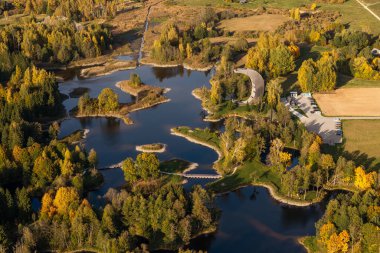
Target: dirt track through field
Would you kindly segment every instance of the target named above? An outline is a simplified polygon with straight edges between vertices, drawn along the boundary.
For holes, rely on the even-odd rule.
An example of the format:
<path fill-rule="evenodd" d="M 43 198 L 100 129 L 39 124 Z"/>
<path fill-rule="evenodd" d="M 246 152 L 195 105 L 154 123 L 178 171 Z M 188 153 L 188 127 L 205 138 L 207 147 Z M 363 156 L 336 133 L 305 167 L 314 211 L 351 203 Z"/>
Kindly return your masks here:
<path fill-rule="evenodd" d="M 320 107 L 323 114 L 327 116 L 380 116 L 380 88 L 350 88 L 348 89 L 337 89 L 334 93 L 328 94 L 315 94 L 314 97 Z"/>

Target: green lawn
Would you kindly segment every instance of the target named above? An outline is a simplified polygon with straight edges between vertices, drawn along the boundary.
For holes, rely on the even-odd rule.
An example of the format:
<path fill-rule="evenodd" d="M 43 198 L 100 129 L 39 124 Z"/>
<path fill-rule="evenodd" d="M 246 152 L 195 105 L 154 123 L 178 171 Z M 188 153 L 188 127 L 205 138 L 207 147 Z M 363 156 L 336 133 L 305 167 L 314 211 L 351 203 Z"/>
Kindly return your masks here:
<path fill-rule="evenodd" d="M 338 77 L 337 83 L 337 87 L 352 88 L 359 88 L 357 87 L 364 88 L 379 88 L 380 86 L 380 81 L 378 80 L 367 80 L 355 78 L 341 74 Z"/>
<path fill-rule="evenodd" d="M 220 142 L 218 137 L 216 133 L 212 132 L 208 129 L 199 129 L 201 128 L 192 129 L 188 127 L 182 126 L 183 127 L 178 127 L 173 129 L 173 131 L 177 132 L 204 143 L 209 144 L 219 149 L 219 144 Z"/>
<path fill-rule="evenodd" d="M 240 187 L 245 186 L 256 183 L 260 184 L 261 183 L 271 185 L 280 196 L 285 199 L 296 201 L 299 199 L 293 199 L 287 197 L 279 191 L 280 187 L 280 179 L 279 175 L 269 167 L 258 161 L 249 161 L 237 169 L 237 171 L 232 175 L 226 176 L 219 180 L 209 183 L 206 187 L 210 190 L 216 193 L 220 193 L 232 191 Z M 315 200 L 316 196 L 316 191 L 308 191 L 306 195 L 306 201 Z"/>
<path fill-rule="evenodd" d="M 170 160 L 161 162 L 159 168 L 160 171 L 171 173 L 180 173 L 187 169 L 190 165 L 191 163 L 187 161 L 179 159 L 172 159 Z"/>
<path fill-rule="evenodd" d="M 240 167 L 238 169 L 233 175 L 227 176 L 217 181 L 211 183 L 207 185 L 208 189 L 218 193 L 219 192 L 225 192 L 233 190 L 242 186 L 249 185 L 255 180 L 262 182 L 272 182 L 278 187 L 280 182 L 277 174 L 274 173 L 271 169 L 260 162 L 256 161 L 252 161 L 246 163 Z"/>
<path fill-rule="evenodd" d="M 250 105 L 248 108 L 246 105 L 242 105 L 235 108 L 233 109 L 229 108 L 228 109 L 227 102 L 222 104 L 218 111 L 207 117 L 209 119 L 219 119 L 224 117 L 228 115 L 235 114 L 240 116 L 249 118 L 256 114 L 258 110 L 257 106 L 253 105 Z"/>
<path fill-rule="evenodd" d="M 343 15 L 339 20 L 343 23 L 348 23 L 351 28 L 358 30 L 369 30 L 369 32 L 376 34 L 380 34 L 380 21 L 378 20 L 358 3 L 354 0 L 350 0 L 342 4 L 319 4 L 323 7 L 320 9 L 327 10 L 337 11 Z"/>
<path fill-rule="evenodd" d="M 342 125 L 343 129 L 343 135 L 345 140 L 344 145 L 344 150 L 352 154 L 354 159 L 358 159 L 361 164 L 369 164 L 372 160 L 372 166 L 376 166 L 380 161 L 380 137 L 379 133 L 380 125 L 380 120 L 344 120 Z"/>

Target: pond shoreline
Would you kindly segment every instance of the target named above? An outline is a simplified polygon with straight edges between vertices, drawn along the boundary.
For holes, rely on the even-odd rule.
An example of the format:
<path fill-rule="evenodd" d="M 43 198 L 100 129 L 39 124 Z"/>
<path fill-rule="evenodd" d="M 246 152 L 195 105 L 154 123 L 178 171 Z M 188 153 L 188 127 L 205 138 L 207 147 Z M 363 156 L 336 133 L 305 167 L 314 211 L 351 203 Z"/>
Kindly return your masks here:
<path fill-rule="evenodd" d="M 157 63 L 149 61 L 145 60 L 147 59 L 142 59 L 142 61 L 140 62 L 142 65 L 146 65 L 161 68 L 162 68 L 180 67 L 180 66 L 184 68 L 184 69 L 196 71 L 205 72 L 210 71 L 216 65 L 212 64 L 211 65 L 204 67 L 194 67 L 188 64 L 184 63 Z"/>
<path fill-rule="evenodd" d="M 209 148 L 215 151 L 218 155 L 218 159 L 213 163 L 214 165 L 219 162 L 222 158 L 222 154 L 220 150 L 214 146 L 210 144 L 194 138 L 187 135 L 183 134 L 179 132 L 173 128 L 170 130 L 172 135 L 178 136 L 184 138 L 193 143 L 201 145 Z"/>

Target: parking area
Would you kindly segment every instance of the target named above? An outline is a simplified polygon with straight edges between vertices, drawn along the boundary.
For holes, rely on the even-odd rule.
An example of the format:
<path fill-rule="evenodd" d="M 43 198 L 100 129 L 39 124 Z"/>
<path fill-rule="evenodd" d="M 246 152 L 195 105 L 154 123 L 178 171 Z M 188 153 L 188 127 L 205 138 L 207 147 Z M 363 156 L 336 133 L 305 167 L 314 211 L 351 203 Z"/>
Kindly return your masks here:
<path fill-rule="evenodd" d="M 312 97 L 302 94 L 292 99 L 292 102 L 289 100 L 284 101 L 285 104 L 294 115 L 298 117 L 308 130 L 316 133 L 322 138 L 323 142 L 332 145 L 342 142 L 342 136 L 343 134 L 341 126 L 341 122 L 339 118 L 331 117 L 326 117 L 322 116 L 320 110 Z"/>

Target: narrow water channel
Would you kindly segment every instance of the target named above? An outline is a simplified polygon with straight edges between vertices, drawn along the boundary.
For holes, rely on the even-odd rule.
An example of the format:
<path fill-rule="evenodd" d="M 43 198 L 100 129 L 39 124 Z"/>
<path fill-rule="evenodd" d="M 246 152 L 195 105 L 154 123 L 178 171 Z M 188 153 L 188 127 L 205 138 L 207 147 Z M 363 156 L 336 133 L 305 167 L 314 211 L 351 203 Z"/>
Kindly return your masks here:
<path fill-rule="evenodd" d="M 222 123 L 210 123 L 203 121 L 203 114 L 200 102 L 191 95 L 192 90 L 199 87 L 208 86 L 212 73 L 186 70 L 181 67 L 169 68 L 159 68 L 147 66 L 141 66 L 134 70 L 122 71 L 106 76 L 83 80 L 75 78 L 60 85 L 60 91 L 65 94 L 79 88 L 87 88 L 91 97 L 96 97 L 103 88 L 110 87 L 119 94 L 120 102 L 128 102 L 134 99 L 114 86 L 119 81 L 128 79 L 131 72 L 138 73 L 144 83 L 172 89 L 166 95 L 171 101 L 146 110 L 131 113 L 131 117 L 136 124 L 127 126 L 121 120 L 102 118 L 71 118 L 62 122 L 60 137 L 65 136 L 79 129 L 90 129 L 85 144 L 87 150 L 93 148 L 97 151 L 99 159 L 99 167 L 105 167 L 119 162 L 127 157 L 134 157 L 138 154 L 135 150 L 136 145 L 159 142 L 167 144 L 167 152 L 158 155 L 161 160 L 179 158 L 198 163 L 199 167 L 193 173 L 216 173 L 212 168 L 212 164 L 217 158 L 217 154 L 211 149 L 190 142 L 182 138 L 170 134 L 170 128 L 178 126 L 186 126 L 203 128 L 208 127 L 215 131 L 222 128 Z M 192 241 L 190 247 L 194 249 L 206 250 L 212 252 L 304 252 L 304 248 L 295 241 L 297 236 L 309 235 L 315 232 L 314 224 L 321 216 L 325 204 L 318 204 L 311 207 L 301 208 L 286 207 L 272 199 L 265 188 L 247 187 L 235 192 L 216 197 L 216 203 L 222 212 L 218 231 L 214 234 L 200 237 Z M 92 204 L 97 205 L 102 202 L 102 196 L 111 188 L 117 188 L 124 183 L 122 170 L 118 169 L 102 170 L 105 180 L 104 185 L 98 190 L 90 193 L 88 198 Z M 64 104 L 68 111 L 77 105 L 78 99 L 74 97 L 66 100 Z M 187 187 L 197 183 L 205 184 L 208 180 L 190 180 Z"/>

